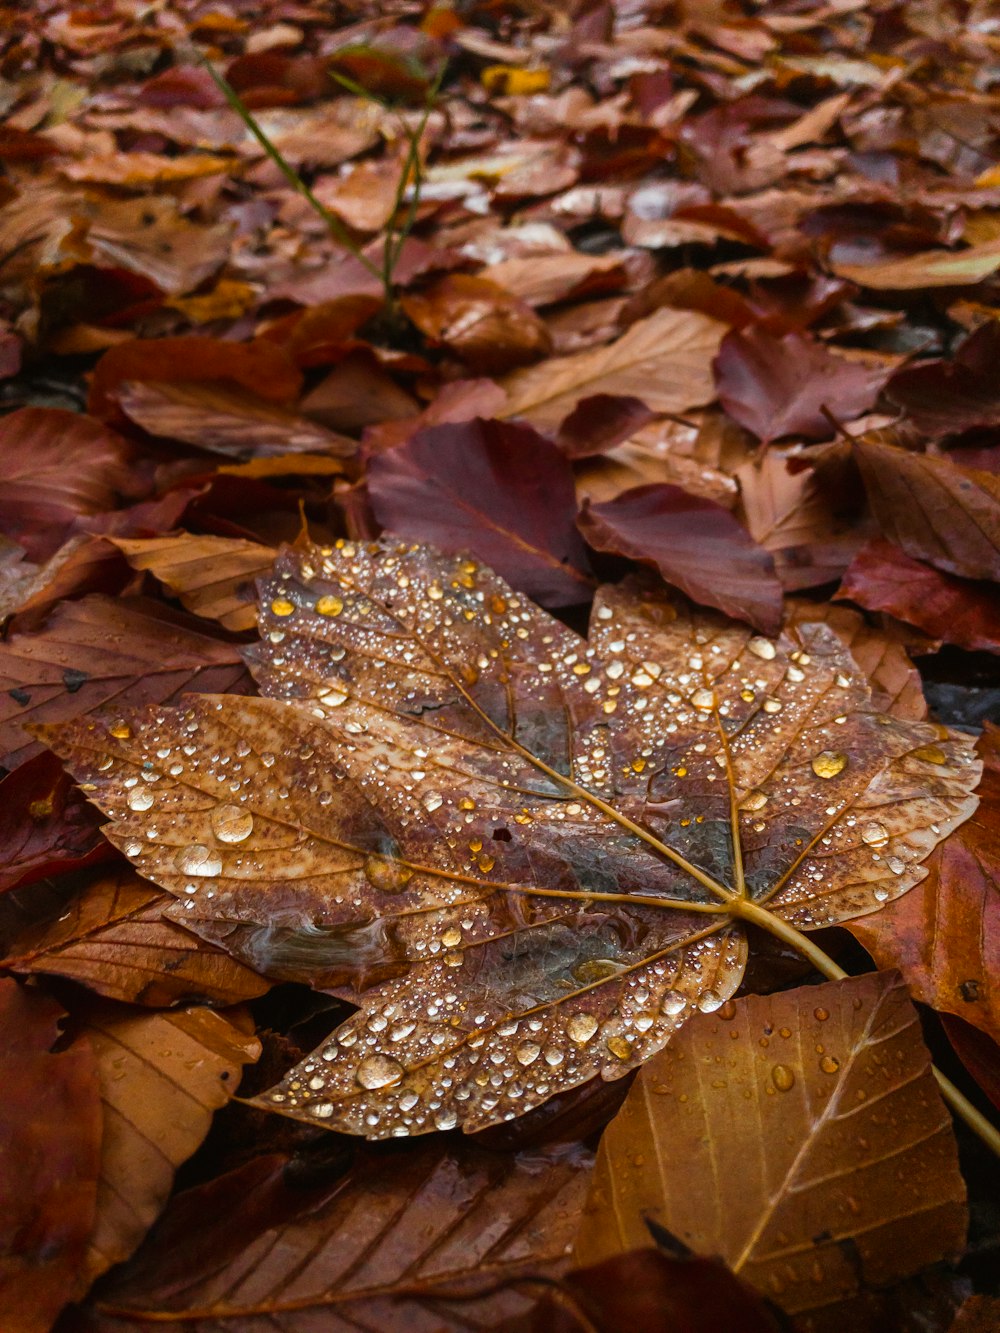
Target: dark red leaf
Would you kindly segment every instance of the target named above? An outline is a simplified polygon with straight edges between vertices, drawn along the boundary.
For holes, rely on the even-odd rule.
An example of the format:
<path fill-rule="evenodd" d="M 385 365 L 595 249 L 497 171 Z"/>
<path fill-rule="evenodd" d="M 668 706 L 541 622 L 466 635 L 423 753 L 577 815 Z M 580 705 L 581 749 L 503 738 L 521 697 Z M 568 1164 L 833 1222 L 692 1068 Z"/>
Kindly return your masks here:
<path fill-rule="evenodd" d="M 112 854 L 110 847 L 100 833 L 101 818 L 50 752 L 42 752 L 19 767 L 0 782 L 0 891 L 33 882 L 50 874 L 91 864 Z"/>
<path fill-rule="evenodd" d="M 698 602 L 747 621 L 768 635 L 778 633 L 782 616 L 782 592 L 771 555 L 756 543 L 728 510 L 710 500 L 691 495 L 678 486 L 656 483 L 631 489 L 605 504 L 585 504 L 579 520 L 580 529 L 594 548 L 636 560 L 656 568 L 664 579 Z"/>
<path fill-rule="evenodd" d="M 997 1108 L 1000 1109 L 1000 1046 L 986 1033 L 955 1015 L 946 1012 L 939 1015 L 948 1038 L 965 1067 Z"/>
<path fill-rule="evenodd" d="M 867 610 L 885 612 L 922 630 L 930 636 L 972 651 L 980 650 L 1000 652 L 1000 592 L 995 583 L 962 579 L 942 572 L 908 555 L 890 542 L 879 540 L 868 543 L 858 554 L 844 576 L 837 598 L 849 599 Z"/>
<path fill-rule="evenodd" d="M 1000 324 L 990 320 L 967 338 L 951 361 L 939 360 L 898 370 L 886 384 L 886 395 L 903 409 L 919 429 L 931 435 L 941 436 L 958 433 L 973 428 L 1000 425 L 1000 385 L 995 374 L 1000 352 Z"/>
<path fill-rule="evenodd" d="M 573 478 L 568 461 L 552 443 L 528 426 L 480 419 L 428 427 L 394 450 L 374 456 L 369 464 L 368 487 L 372 507 L 380 524 L 405 538 L 432 543 L 447 552 L 469 551 L 501 573 L 515 587 L 548 606 L 570 605 L 588 600 L 592 592 L 585 549 L 575 526 L 576 504 Z"/>
<path fill-rule="evenodd" d="M 556 444 L 568 458 L 574 459 L 588 457 L 606 452 L 629 438 L 654 418 L 655 414 L 639 399 L 631 396 L 608 394 L 597 394 L 581 400 L 575 409 L 566 416 L 559 427 Z"/>
<path fill-rule="evenodd" d="M 834 354 L 813 339 L 795 332 L 778 337 L 758 327 L 727 333 L 714 363 L 718 395 L 727 413 L 765 442 L 792 435 L 814 440 L 829 439 L 835 432 L 823 408 L 839 421 L 850 421 L 873 407 L 886 373 Z"/>

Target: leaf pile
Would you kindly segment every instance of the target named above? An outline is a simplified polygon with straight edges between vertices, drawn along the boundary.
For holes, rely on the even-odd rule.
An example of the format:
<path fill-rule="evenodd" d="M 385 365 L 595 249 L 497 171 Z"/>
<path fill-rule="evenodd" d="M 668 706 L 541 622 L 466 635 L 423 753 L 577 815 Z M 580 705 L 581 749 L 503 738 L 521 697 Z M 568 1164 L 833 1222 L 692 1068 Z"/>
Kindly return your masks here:
<path fill-rule="evenodd" d="M 5 1330 L 247 1329 L 654 1330 L 974 1330 L 996 1321 L 996 1164 L 938 1096 L 931 1056 L 982 1112 L 1000 1105 L 998 950 L 1000 443 L 1000 188 L 995 19 L 984 0 L 835 5 L 673 0 L 541 9 L 501 3 L 318 6 L 124 1 L 85 9 L 14 2 L 0 27 L 0 958 L 1 1300 Z"/>

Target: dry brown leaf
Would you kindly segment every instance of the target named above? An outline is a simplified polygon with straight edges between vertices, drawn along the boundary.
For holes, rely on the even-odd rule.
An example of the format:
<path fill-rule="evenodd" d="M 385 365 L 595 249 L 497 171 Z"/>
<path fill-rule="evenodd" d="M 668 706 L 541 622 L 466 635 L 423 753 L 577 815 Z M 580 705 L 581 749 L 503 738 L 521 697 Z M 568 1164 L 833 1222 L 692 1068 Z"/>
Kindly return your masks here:
<path fill-rule="evenodd" d="M 948 1112 L 939 1097 L 916 1014 L 896 973 L 882 973 L 733 1002 L 714 1016 L 698 1018 L 646 1066 L 602 1140 L 587 1212 L 576 1245 L 576 1262 L 589 1264 L 649 1242 L 648 1219 L 700 1254 L 721 1255 L 733 1270 L 792 1315 L 818 1310 L 855 1295 L 864 1284 L 882 1288 L 964 1248 L 966 1223 L 965 1192 Z"/>
<path fill-rule="evenodd" d="M 237 1009 L 221 1013 L 205 1008 L 176 1009 L 159 1013 L 139 1013 L 101 1002 L 88 1014 L 85 1030 L 96 1054 L 104 1112 L 97 1214 L 85 1267 L 90 1281 L 132 1253 L 163 1207 L 171 1188 L 176 1168 L 192 1154 L 207 1134 L 214 1112 L 232 1097 L 243 1065 L 257 1059 L 261 1049 L 245 1011 Z"/>
<path fill-rule="evenodd" d="M 256 623 L 256 580 L 270 569 L 275 553 L 271 547 L 242 539 L 199 535 L 183 532 L 177 535 L 146 539 L 111 539 L 135 569 L 149 571 L 194 614 L 217 621 L 229 630 L 240 631 L 252 628 Z"/>
<path fill-rule="evenodd" d="M 265 698 L 192 697 L 185 708 L 128 711 L 126 726 L 85 718 L 45 733 L 111 820 L 107 834 L 145 875 L 184 901 L 183 916 L 227 925 L 226 946 L 267 974 L 269 946 L 314 958 L 317 985 L 353 980 L 362 990 L 358 1012 L 259 1103 L 297 1118 L 373 1137 L 482 1126 L 515 1116 L 596 1074 L 614 1080 L 659 1049 L 690 1012 L 716 1009 L 740 984 L 746 953 L 744 918 L 814 929 L 876 910 L 923 878 L 922 858 L 974 809 L 978 766 L 966 736 L 873 713 L 868 686 L 836 634 L 818 624 L 771 641 L 638 582 L 600 591 L 588 644 L 470 559 L 397 543 L 345 544 L 283 553 L 265 587 L 254 670 Z"/>
<path fill-rule="evenodd" d="M 1000 241 L 994 241 L 959 251 L 933 250 L 882 261 L 872 264 L 832 264 L 832 271 L 838 276 L 875 290 L 917 290 L 926 288 L 967 286 L 979 283 L 1000 268 Z"/>
<path fill-rule="evenodd" d="M 626 333 L 610 344 L 573 355 L 549 359 L 542 365 L 511 373 L 502 381 L 509 398 L 501 415 L 524 417 L 536 425 L 557 425 L 583 398 L 600 393 L 634 396 L 658 413 L 679 413 L 711 401 L 715 395 L 711 364 L 727 327 L 696 312 L 663 308 L 633 325 Z"/>
<path fill-rule="evenodd" d="M 270 984 L 239 962 L 164 917 L 163 910 L 175 900 L 128 870 L 102 874 L 74 899 L 58 919 L 30 929 L 15 940 L 2 967 L 17 973 L 65 976 L 110 999 L 156 1007 L 198 1001 L 230 1005 L 263 994 Z"/>

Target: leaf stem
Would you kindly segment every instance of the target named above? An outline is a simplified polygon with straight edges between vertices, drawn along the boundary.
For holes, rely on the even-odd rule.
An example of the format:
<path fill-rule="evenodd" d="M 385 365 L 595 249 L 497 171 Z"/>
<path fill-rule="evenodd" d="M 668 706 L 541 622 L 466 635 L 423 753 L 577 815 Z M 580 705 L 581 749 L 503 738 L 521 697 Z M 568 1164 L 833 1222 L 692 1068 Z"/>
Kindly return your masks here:
<path fill-rule="evenodd" d="M 810 962 L 820 974 L 832 980 L 843 980 L 850 975 L 812 941 L 795 927 L 754 902 L 745 899 L 728 904 L 730 913 L 764 930 L 792 947 Z M 944 1073 L 932 1064 L 931 1069 L 943 1098 L 950 1110 L 964 1122 L 996 1156 L 1000 1159 L 1000 1132 L 969 1100 Z"/>

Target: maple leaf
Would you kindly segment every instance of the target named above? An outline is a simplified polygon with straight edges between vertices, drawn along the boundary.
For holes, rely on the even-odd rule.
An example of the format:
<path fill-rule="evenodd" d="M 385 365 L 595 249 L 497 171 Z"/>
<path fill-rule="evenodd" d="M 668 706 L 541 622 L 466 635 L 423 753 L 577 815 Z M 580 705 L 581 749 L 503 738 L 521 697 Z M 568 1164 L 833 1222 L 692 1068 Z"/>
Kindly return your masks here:
<path fill-rule="evenodd" d="M 184 902 L 183 917 L 228 925 L 225 945 L 267 974 L 266 938 L 278 928 L 309 946 L 317 971 L 353 971 L 360 1009 L 259 1104 L 308 1121 L 373 1137 L 482 1126 L 514 1117 L 597 1074 L 614 1080 L 658 1050 L 691 1012 L 717 1009 L 741 982 L 750 920 L 779 933 L 825 926 L 873 911 L 924 878 L 921 859 L 974 809 L 979 766 L 967 736 L 872 711 L 869 688 L 837 634 L 820 623 L 767 639 L 639 581 L 600 590 L 586 642 L 471 559 L 390 541 L 285 551 L 262 586 L 261 641 L 248 655 L 264 698 L 192 696 L 184 708 L 128 710 L 109 723 L 90 716 L 40 730 L 111 819 L 107 835 L 145 875 Z"/>

